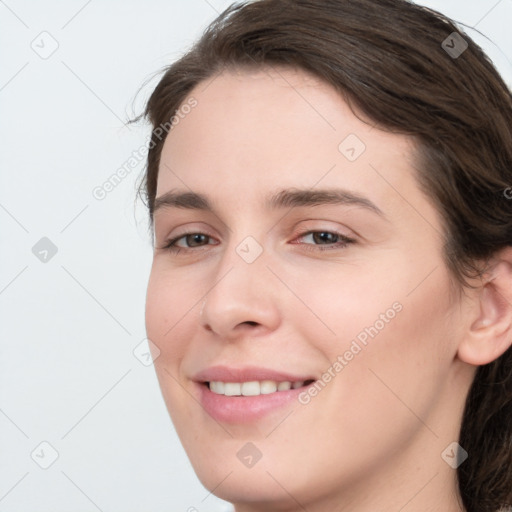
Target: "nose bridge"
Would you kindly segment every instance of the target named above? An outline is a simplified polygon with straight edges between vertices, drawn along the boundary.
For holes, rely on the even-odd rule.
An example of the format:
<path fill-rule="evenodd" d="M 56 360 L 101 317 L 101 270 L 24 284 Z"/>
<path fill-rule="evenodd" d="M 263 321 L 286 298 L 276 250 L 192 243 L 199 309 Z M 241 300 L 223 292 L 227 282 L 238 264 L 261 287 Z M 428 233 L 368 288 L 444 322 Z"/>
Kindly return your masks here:
<path fill-rule="evenodd" d="M 238 297 L 239 300 L 244 300 L 244 297 L 249 297 L 257 291 L 259 287 L 258 284 L 268 278 L 269 271 L 266 267 L 267 254 L 262 245 L 252 236 L 246 236 L 240 241 L 235 239 L 227 246 L 218 264 L 215 274 L 214 282 L 211 289 L 207 294 L 206 301 L 211 301 L 214 295 L 223 295 L 224 300 L 228 300 L 230 295 Z"/>
<path fill-rule="evenodd" d="M 228 337 L 238 325 L 244 323 L 259 324 L 274 329 L 278 320 L 278 313 L 274 295 L 271 290 L 269 280 L 273 277 L 266 267 L 268 259 L 262 243 L 258 242 L 254 236 L 245 236 L 240 242 L 235 239 L 226 248 L 218 262 L 211 287 L 206 295 L 202 313 L 201 322 L 220 335 Z"/>

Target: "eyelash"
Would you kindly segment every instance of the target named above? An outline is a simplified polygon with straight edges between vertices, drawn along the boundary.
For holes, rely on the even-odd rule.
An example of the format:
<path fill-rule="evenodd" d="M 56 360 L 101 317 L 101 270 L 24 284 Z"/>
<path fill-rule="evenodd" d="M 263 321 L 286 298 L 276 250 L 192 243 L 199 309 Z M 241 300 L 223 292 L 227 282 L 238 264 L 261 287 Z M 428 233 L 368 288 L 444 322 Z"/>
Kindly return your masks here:
<path fill-rule="evenodd" d="M 307 248 L 307 250 L 316 251 L 322 251 L 340 249 L 347 247 L 349 245 L 357 242 L 353 239 L 336 231 L 320 230 L 311 230 L 299 234 L 297 238 L 302 238 L 308 235 L 322 233 L 326 233 L 334 235 L 339 238 L 339 242 L 334 242 L 329 245 L 325 243 L 326 247 L 322 247 L 323 244 L 304 244 Z M 191 235 L 204 235 L 209 239 L 214 238 L 204 233 L 198 232 L 188 232 L 167 241 L 162 248 L 174 254 L 178 254 L 181 250 L 190 251 L 188 250 L 200 249 L 210 244 L 207 244 L 202 246 L 192 247 L 181 247 L 174 245 L 181 239 Z"/>

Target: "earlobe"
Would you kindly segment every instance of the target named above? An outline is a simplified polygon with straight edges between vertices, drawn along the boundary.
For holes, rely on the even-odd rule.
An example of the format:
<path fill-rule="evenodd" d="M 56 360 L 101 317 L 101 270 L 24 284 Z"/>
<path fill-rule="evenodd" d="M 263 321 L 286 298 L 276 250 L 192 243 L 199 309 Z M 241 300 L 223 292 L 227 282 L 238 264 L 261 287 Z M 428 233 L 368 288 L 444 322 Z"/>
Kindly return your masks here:
<path fill-rule="evenodd" d="M 466 333 L 458 348 L 458 358 L 466 363 L 478 366 L 487 364 L 497 359 L 512 346 L 512 248 L 508 248 L 496 255 L 492 266 L 484 278 L 478 294 L 478 298 L 472 320 Z"/>

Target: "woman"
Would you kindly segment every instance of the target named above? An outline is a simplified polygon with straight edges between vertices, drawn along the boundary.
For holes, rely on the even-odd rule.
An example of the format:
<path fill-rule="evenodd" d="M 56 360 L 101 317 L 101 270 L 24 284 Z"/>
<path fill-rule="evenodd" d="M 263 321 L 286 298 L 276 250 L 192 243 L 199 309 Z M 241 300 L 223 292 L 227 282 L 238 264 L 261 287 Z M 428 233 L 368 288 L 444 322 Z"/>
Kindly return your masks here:
<path fill-rule="evenodd" d="M 512 506 L 512 100 L 510 91 L 479 47 L 443 15 L 401 0 L 263 0 L 234 6 L 222 14 L 188 53 L 169 67 L 149 99 L 145 113 L 153 126 L 144 190 L 154 231 L 154 260 L 148 288 L 146 319 L 148 335 L 159 352 L 155 365 L 162 393 L 178 434 L 201 482 L 214 494 L 234 504 L 236 511 L 443 511 L 492 512 Z"/>

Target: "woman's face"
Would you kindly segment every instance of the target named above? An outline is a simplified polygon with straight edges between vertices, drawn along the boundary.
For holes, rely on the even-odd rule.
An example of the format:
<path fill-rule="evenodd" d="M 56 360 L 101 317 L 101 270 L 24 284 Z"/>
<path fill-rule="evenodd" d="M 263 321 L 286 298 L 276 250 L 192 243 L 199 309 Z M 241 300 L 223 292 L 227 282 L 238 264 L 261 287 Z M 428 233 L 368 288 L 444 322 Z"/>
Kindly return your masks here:
<path fill-rule="evenodd" d="M 217 495 L 249 511 L 251 505 L 287 509 L 343 502 L 374 504 L 373 510 L 399 510 L 410 500 L 411 510 L 433 491 L 440 501 L 453 490 L 456 474 L 441 454 L 458 436 L 462 407 L 473 369 L 456 358 L 463 307 L 451 292 L 451 279 L 442 256 L 441 219 L 414 179 L 413 142 L 404 136 L 384 132 L 359 120 L 333 88 L 303 73 L 285 69 L 226 72 L 198 86 L 190 95 L 189 106 L 166 138 L 161 157 L 154 218 L 155 236 L 154 260 L 148 289 L 146 319 L 148 337 L 161 352 L 154 362 L 163 396 L 181 441 L 202 483 Z M 388 509 L 382 499 L 389 494 Z"/>

